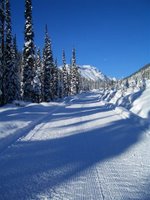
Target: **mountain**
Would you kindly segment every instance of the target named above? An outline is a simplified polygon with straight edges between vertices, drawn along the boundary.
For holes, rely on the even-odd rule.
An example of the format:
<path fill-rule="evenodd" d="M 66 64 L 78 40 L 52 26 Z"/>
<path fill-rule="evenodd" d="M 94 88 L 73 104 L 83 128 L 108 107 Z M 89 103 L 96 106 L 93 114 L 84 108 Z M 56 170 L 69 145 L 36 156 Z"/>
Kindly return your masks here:
<path fill-rule="evenodd" d="M 90 65 L 79 65 L 78 68 L 79 66 L 79 71 L 82 77 L 83 77 L 89 80 L 96 81 L 106 81 L 111 80 L 99 70 L 95 67 Z"/>
<path fill-rule="evenodd" d="M 78 65 L 79 72 L 82 78 L 84 78 L 90 81 L 98 82 L 99 81 L 105 82 L 113 80 L 113 79 L 110 78 L 105 75 L 97 68 L 93 66 L 89 65 Z M 67 64 L 66 66 L 69 72 L 69 65 Z M 60 66 L 60 69 L 62 69 L 62 66 Z"/>

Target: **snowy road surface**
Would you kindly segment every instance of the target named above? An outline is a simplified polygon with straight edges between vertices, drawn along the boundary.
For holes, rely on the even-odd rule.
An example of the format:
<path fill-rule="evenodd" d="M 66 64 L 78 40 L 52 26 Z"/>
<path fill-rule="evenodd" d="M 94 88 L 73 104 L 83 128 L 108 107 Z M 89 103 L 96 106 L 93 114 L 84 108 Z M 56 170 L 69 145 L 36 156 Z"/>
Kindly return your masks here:
<path fill-rule="evenodd" d="M 65 106 L 62 106 L 53 113 L 44 118 L 33 128 L 21 138 L 14 142 L 7 148 L 0 153 L 0 200 L 46 200 L 50 199 L 55 200 L 147 200 L 150 199 L 150 133 L 146 124 L 142 123 L 140 118 L 127 118 L 123 117 L 110 107 L 99 101 L 99 93 L 82 94 L 76 97 Z"/>

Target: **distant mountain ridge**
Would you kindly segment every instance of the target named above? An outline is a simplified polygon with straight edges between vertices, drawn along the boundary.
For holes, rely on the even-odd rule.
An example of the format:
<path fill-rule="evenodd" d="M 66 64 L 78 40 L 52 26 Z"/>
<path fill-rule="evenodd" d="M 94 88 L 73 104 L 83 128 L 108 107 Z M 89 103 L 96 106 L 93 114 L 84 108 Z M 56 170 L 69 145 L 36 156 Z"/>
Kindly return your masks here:
<path fill-rule="evenodd" d="M 106 81 L 110 80 L 107 76 L 103 74 L 100 70 L 93 66 L 89 65 L 79 65 L 78 68 L 79 66 L 79 71 L 82 77 L 83 77 L 89 80 L 96 81 Z"/>
<path fill-rule="evenodd" d="M 105 82 L 116 81 L 116 78 L 113 78 L 109 77 L 101 72 L 97 67 L 90 65 L 78 65 L 80 74 L 81 74 L 81 76 L 89 80 L 96 81 L 101 81 Z M 127 77 L 126 77 L 122 80 L 130 79 L 128 80 L 133 79 L 141 79 L 143 78 L 150 79 L 150 63 L 149 63 L 145 65 L 138 70 Z"/>
<path fill-rule="evenodd" d="M 106 82 L 112 80 L 112 79 L 103 74 L 99 69 L 94 66 L 90 65 L 77 65 L 79 70 L 79 72 L 82 78 L 84 78 L 90 81 L 94 81 L 95 82 L 99 81 Z M 69 72 L 69 66 L 71 65 L 67 64 L 66 65 L 66 66 Z M 59 67 L 62 69 L 62 66 Z"/>
<path fill-rule="evenodd" d="M 138 70 L 129 76 L 124 78 L 123 80 L 127 80 L 128 78 L 128 80 L 135 79 L 141 79 L 145 78 L 150 79 L 150 63 L 148 64 L 147 64 L 142 67 Z"/>

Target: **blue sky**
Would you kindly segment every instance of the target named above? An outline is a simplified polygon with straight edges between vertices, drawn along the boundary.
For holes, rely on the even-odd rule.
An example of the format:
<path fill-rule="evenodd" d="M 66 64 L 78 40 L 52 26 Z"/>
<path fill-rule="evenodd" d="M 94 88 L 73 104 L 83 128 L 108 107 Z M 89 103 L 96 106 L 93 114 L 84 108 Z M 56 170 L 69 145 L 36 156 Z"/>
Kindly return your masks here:
<path fill-rule="evenodd" d="M 101 70 L 106 75 L 119 78 L 124 77 L 129 75 L 144 65 L 150 62 L 150 14 L 149 10 L 150 6 L 150 0 L 33 0 L 33 20 L 35 35 L 35 44 L 41 48 L 43 47 L 44 39 L 44 32 L 45 24 L 48 24 L 49 33 L 51 37 L 54 57 L 57 57 L 59 64 L 61 64 L 62 50 L 64 47 L 66 54 L 67 62 L 70 62 L 72 48 L 75 47 L 77 52 L 77 64 L 90 64 L 95 66 Z M 17 36 L 19 49 L 23 48 L 24 15 L 24 0 L 11 0 L 12 13 L 13 31 Z"/>

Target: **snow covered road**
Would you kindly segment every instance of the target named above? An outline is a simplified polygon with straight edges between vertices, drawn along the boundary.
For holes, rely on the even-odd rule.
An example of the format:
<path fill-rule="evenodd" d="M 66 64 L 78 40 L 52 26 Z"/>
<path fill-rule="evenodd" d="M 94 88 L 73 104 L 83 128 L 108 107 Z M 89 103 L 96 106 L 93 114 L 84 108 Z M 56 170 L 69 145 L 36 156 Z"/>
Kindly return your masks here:
<path fill-rule="evenodd" d="M 131 199 L 142 200 L 146 200 L 150 199 L 150 160 L 149 156 L 150 148 L 150 133 L 146 124 L 142 124 L 139 118 L 124 118 L 109 106 L 103 102 L 99 102 L 99 93 L 92 93 L 82 94 L 73 98 L 67 106 L 62 106 L 53 113 L 44 118 L 31 130 L 23 137 L 19 139 L 0 154 L 0 200 L 39 200 L 46 200 L 50 199 L 55 200 L 115 200 L 126 200 Z"/>

